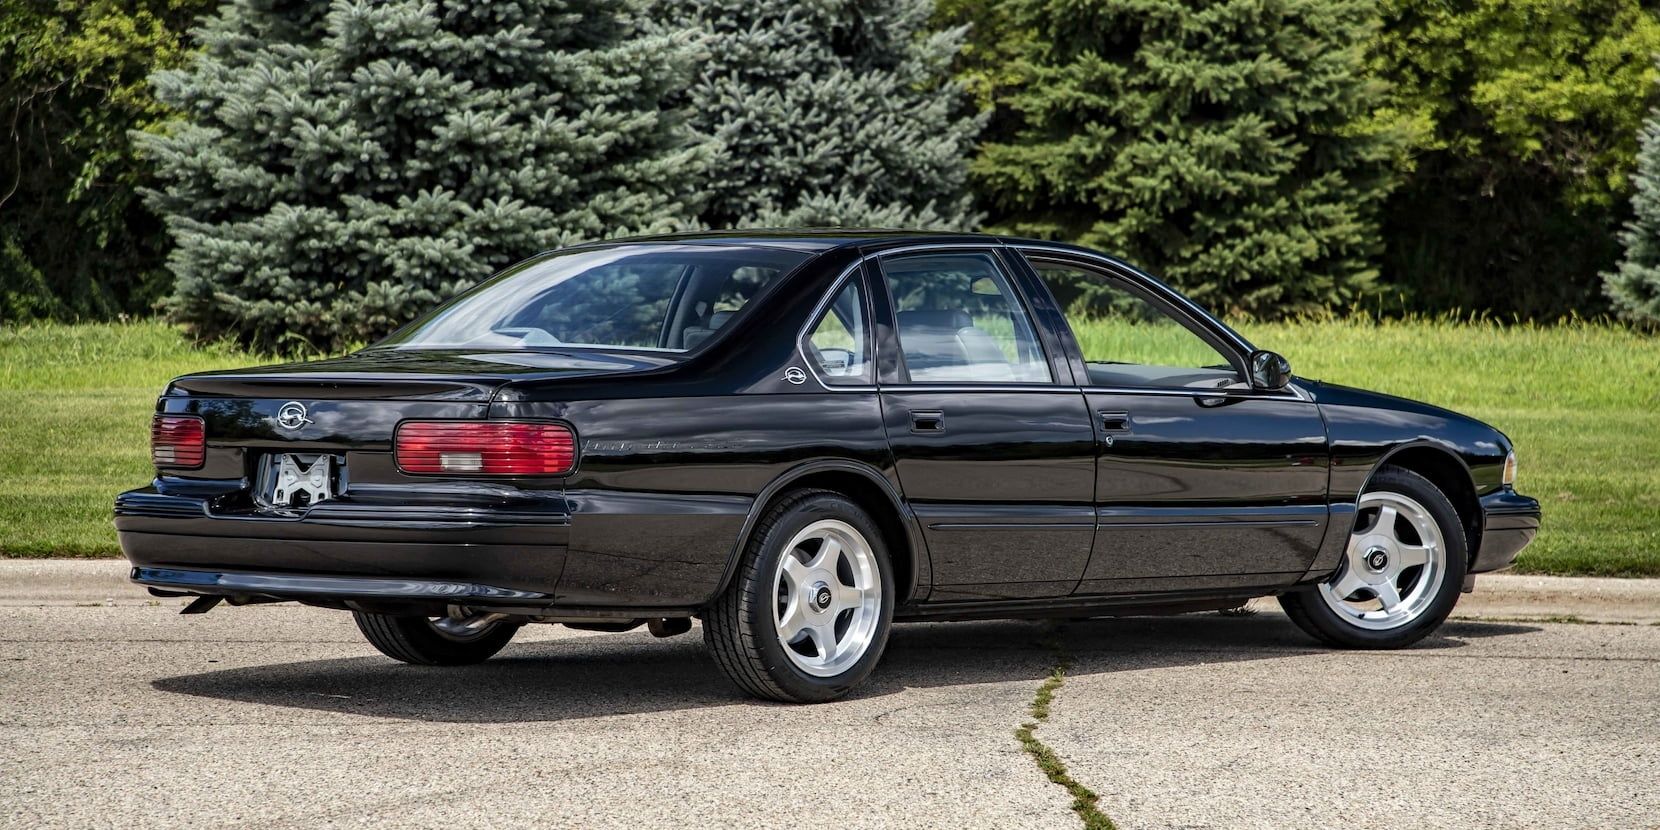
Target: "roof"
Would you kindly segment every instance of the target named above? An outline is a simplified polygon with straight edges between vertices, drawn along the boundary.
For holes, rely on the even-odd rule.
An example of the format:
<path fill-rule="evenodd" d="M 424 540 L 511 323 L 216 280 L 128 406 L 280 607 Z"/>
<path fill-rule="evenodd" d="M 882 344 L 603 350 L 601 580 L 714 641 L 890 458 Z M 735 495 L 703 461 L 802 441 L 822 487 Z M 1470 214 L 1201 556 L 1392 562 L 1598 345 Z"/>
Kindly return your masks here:
<path fill-rule="evenodd" d="M 610 240 L 600 243 L 665 242 L 747 245 L 781 248 L 816 253 L 847 246 L 880 242 L 890 243 L 909 240 L 920 242 L 964 241 L 979 242 L 999 242 L 999 237 L 983 234 L 891 229 L 826 228 L 822 229 L 752 229 L 690 232 Z"/>

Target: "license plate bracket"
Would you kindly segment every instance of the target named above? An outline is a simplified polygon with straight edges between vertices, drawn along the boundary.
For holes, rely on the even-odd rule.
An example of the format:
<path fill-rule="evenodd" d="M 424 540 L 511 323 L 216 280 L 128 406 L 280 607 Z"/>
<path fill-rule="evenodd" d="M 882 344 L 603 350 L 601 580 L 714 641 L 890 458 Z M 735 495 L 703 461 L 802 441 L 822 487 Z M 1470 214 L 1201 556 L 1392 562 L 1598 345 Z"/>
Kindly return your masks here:
<path fill-rule="evenodd" d="M 300 454 L 283 453 L 276 455 L 269 498 L 273 505 L 283 507 L 309 506 L 335 497 L 336 461 L 334 456 L 326 453 L 308 457 Z"/>

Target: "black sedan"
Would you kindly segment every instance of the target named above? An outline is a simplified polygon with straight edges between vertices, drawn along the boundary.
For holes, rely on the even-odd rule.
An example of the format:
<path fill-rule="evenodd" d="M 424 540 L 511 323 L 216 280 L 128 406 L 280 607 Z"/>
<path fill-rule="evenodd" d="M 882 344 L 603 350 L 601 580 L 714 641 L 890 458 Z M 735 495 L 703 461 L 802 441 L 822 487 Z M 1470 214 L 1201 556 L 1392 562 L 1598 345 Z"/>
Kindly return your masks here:
<path fill-rule="evenodd" d="M 1289 367 L 1154 278 L 1110 257 L 1068 245 L 974 235 L 833 231 L 696 234 L 586 245 L 538 256 L 507 270 L 370 347 L 340 359 L 181 376 L 159 398 L 151 436 L 156 479 L 116 499 L 116 525 L 135 580 L 160 596 L 197 596 L 185 611 L 282 600 L 350 611 L 377 649 L 410 664 L 459 665 L 487 659 L 529 622 L 678 635 L 698 617 L 715 660 L 744 691 L 780 701 L 820 701 L 840 696 L 871 674 L 895 620 L 1096 616 L 1224 609 L 1273 594 L 1298 626 L 1332 646 L 1403 647 L 1433 632 L 1480 573 L 1507 567 L 1539 528 L 1539 503 L 1516 493 L 1513 447 L 1496 428 L 1431 405 L 1293 377 Z"/>

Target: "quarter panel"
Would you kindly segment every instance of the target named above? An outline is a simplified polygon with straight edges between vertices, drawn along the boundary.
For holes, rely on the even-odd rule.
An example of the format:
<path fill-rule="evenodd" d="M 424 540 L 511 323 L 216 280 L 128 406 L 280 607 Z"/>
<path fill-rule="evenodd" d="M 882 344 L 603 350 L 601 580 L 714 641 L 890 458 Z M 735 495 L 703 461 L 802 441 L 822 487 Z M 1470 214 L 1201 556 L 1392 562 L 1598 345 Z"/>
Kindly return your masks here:
<path fill-rule="evenodd" d="M 1500 489 L 1503 463 L 1511 445 L 1499 431 L 1477 420 L 1430 405 L 1385 395 L 1312 382 L 1308 387 L 1314 393 L 1327 422 L 1333 452 L 1332 501 L 1354 503 L 1379 465 L 1394 453 L 1413 446 L 1435 447 L 1460 460 L 1470 473 L 1476 495 L 1482 496 Z"/>
<path fill-rule="evenodd" d="M 808 459 L 844 459 L 885 471 L 892 468 L 874 391 L 803 391 L 784 394 L 746 394 L 729 396 L 616 398 L 592 400 L 498 403 L 492 413 L 504 417 L 556 417 L 575 425 L 581 447 L 580 465 L 565 487 L 572 515 L 568 561 L 556 593 L 561 603 L 588 604 L 698 605 L 713 599 L 758 494 L 779 476 Z"/>

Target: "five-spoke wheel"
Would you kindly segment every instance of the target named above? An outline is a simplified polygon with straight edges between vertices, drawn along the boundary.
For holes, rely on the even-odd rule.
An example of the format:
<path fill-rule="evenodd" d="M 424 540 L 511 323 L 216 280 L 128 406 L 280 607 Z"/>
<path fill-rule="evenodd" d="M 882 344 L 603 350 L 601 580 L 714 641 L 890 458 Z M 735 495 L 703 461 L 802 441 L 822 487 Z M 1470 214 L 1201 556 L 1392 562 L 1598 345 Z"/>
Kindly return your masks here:
<path fill-rule="evenodd" d="M 802 529 L 789 542 L 776 570 L 776 606 L 774 620 L 778 637 L 785 646 L 785 653 L 800 670 L 818 677 L 833 677 L 864 656 L 879 626 L 882 602 L 882 577 L 869 544 L 857 530 L 842 520 L 824 519 Z"/>
<path fill-rule="evenodd" d="M 884 649 L 892 615 L 894 585 L 880 529 L 864 510 L 841 493 L 806 489 L 782 498 L 756 526 L 733 584 L 703 616 L 705 639 L 715 660 L 735 683 L 755 696 L 789 702 L 812 702 L 832 699 L 845 693 L 869 675 Z"/>
<path fill-rule="evenodd" d="M 1432 607 L 1446 574 L 1445 544 L 1442 531 L 1427 509 L 1417 501 L 1400 493 L 1380 491 L 1363 494 L 1358 505 L 1357 525 L 1348 542 L 1345 557 L 1335 577 L 1319 586 L 1320 594 L 1329 607 L 1359 627 L 1383 631 L 1412 622 Z"/>
<path fill-rule="evenodd" d="M 1458 515 L 1445 494 L 1420 475 L 1400 468 L 1384 467 L 1358 501 L 1358 513 L 1343 558 L 1333 576 L 1315 586 L 1279 598 L 1291 619 L 1307 632 L 1330 644 L 1354 647 L 1390 648 L 1405 646 L 1425 636 L 1444 620 L 1457 600 L 1467 566 L 1465 539 Z"/>

